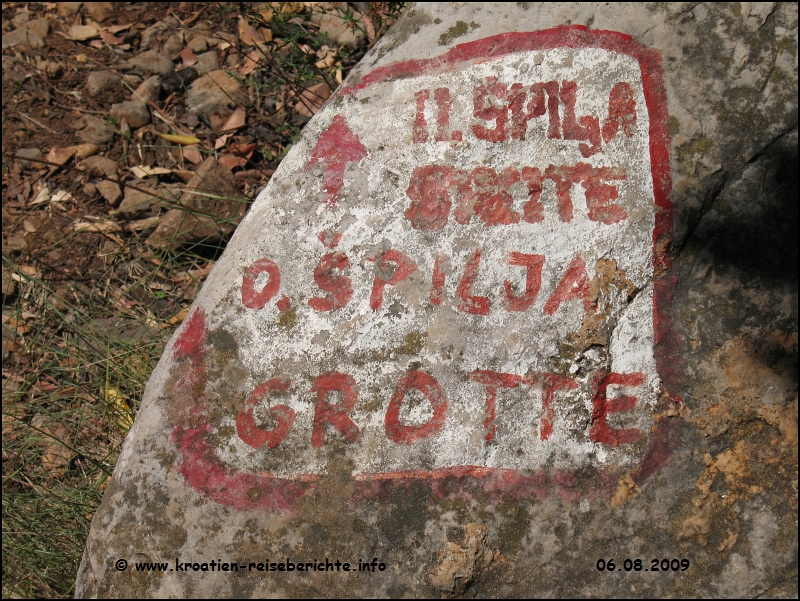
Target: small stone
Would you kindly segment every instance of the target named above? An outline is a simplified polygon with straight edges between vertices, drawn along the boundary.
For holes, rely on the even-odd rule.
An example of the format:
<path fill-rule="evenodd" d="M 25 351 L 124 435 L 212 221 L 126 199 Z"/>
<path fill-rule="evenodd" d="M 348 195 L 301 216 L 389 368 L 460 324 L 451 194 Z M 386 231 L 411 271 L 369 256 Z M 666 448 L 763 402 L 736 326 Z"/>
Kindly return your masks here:
<path fill-rule="evenodd" d="M 45 38 L 50 32 L 50 25 L 48 19 L 37 19 L 28 22 L 25 26 L 29 34 L 40 37 L 41 38 Z"/>
<path fill-rule="evenodd" d="M 62 16 L 69 17 L 75 15 L 80 9 L 83 3 L 81 2 L 58 2 L 58 13 Z"/>
<path fill-rule="evenodd" d="M 168 75 L 174 71 L 174 66 L 168 54 L 154 50 L 150 50 L 132 58 L 120 67 L 132 69 L 137 68 L 148 73 L 156 73 L 163 76 Z"/>
<path fill-rule="evenodd" d="M 150 123 L 150 113 L 146 103 L 139 101 L 125 101 L 111 106 L 110 115 L 119 122 L 124 119 L 132 129 L 138 128 Z"/>
<path fill-rule="evenodd" d="M 221 50 L 232 46 L 236 46 L 238 39 L 236 33 L 232 32 L 219 31 L 214 33 L 213 38 L 210 42 L 210 44 L 215 45 L 221 49 Z"/>
<path fill-rule="evenodd" d="M 133 214 L 145 211 L 151 208 L 152 205 L 157 205 L 160 199 L 158 190 L 152 190 L 145 192 L 146 189 L 141 186 L 136 186 L 140 189 L 134 189 L 126 186 L 124 197 L 119 207 L 120 212 L 126 214 Z"/>
<path fill-rule="evenodd" d="M 237 69 L 240 62 L 240 57 L 236 52 L 231 52 L 226 55 L 224 67 L 228 69 Z"/>
<path fill-rule="evenodd" d="M 14 236 L 7 238 L 3 245 L 3 251 L 22 251 L 27 250 L 28 245 L 24 237 Z"/>
<path fill-rule="evenodd" d="M 30 19 L 31 13 L 27 10 L 22 10 L 24 11 L 19 13 L 11 20 L 15 27 L 21 26 L 27 23 Z"/>
<path fill-rule="evenodd" d="M 116 205 L 122 197 L 122 193 L 118 184 L 105 180 L 97 183 L 96 186 L 97 191 L 101 194 L 106 201 L 112 205 Z"/>
<path fill-rule="evenodd" d="M 230 233 L 243 217 L 247 206 L 231 172 L 214 158 L 210 156 L 198 169 L 180 199 L 181 208 L 170 210 L 147 240 L 148 245 L 158 248 L 168 248 L 177 249 L 183 244 L 206 240 L 217 239 Z"/>
<path fill-rule="evenodd" d="M 154 45 L 160 33 L 161 33 L 167 29 L 167 24 L 162 21 L 158 21 L 144 30 L 141 35 L 141 49 L 147 49 Z"/>
<path fill-rule="evenodd" d="M 128 73 L 123 76 L 123 83 L 129 85 L 127 86 L 136 87 L 142 83 L 143 79 L 142 77 L 133 73 Z"/>
<path fill-rule="evenodd" d="M 83 119 L 85 126 L 82 130 L 78 132 L 78 136 L 85 142 L 92 144 L 102 145 L 111 141 L 114 134 L 114 130 L 109 123 L 102 119 L 91 115 L 86 115 Z"/>
<path fill-rule="evenodd" d="M 45 70 L 46 74 L 50 77 L 57 77 L 61 74 L 62 70 L 62 66 L 58 62 L 52 61 L 47 61 L 45 66 Z"/>
<path fill-rule="evenodd" d="M 118 87 L 122 79 L 119 75 L 108 71 L 95 71 L 88 74 L 87 78 L 86 87 L 87 92 L 92 96 L 97 96 L 107 90 Z"/>
<path fill-rule="evenodd" d="M 195 54 L 205 52 L 208 47 L 208 38 L 203 35 L 198 35 L 192 39 L 187 45 Z"/>
<path fill-rule="evenodd" d="M 219 56 L 217 52 L 213 50 L 201 54 L 197 56 L 197 61 L 193 66 L 197 73 L 202 75 L 219 69 Z"/>
<path fill-rule="evenodd" d="M 184 48 L 184 44 L 182 38 L 177 34 L 171 34 L 164 44 L 163 48 L 164 52 L 172 56 L 176 55 Z"/>
<path fill-rule="evenodd" d="M 25 157 L 25 159 L 20 159 L 20 166 L 24 169 L 28 168 L 32 164 L 30 160 L 24 160 L 27 159 L 37 159 L 42 158 L 43 154 L 41 150 L 37 148 L 25 148 L 17 150 L 15 154 L 19 157 Z M 38 163 L 33 163 L 34 168 L 38 166 Z"/>
<path fill-rule="evenodd" d="M 111 178 L 116 177 L 118 170 L 118 166 L 116 162 L 106 157 L 100 156 L 95 156 L 85 159 L 81 164 L 95 174 L 102 174 Z"/>
<path fill-rule="evenodd" d="M 91 199 L 95 197 L 98 193 L 98 190 L 95 184 L 91 183 L 88 183 L 83 186 L 83 191 L 86 196 Z"/>
<path fill-rule="evenodd" d="M 85 9 L 92 18 L 99 23 L 107 19 L 114 11 L 113 4 L 110 2 L 87 2 L 85 5 Z"/>
<path fill-rule="evenodd" d="M 189 111 L 209 115 L 222 112 L 229 113 L 236 106 L 251 106 L 251 101 L 242 84 L 223 70 L 215 70 L 204 75 L 193 83 L 187 93 L 186 102 Z"/>
<path fill-rule="evenodd" d="M 161 77 L 157 75 L 154 75 L 142 82 L 132 94 L 131 96 L 131 100 L 144 102 L 144 103 L 155 102 L 159 98 L 161 83 Z"/>
<path fill-rule="evenodd" d="M 45 39 L 50 30 L 50 25 L 48 19 L 36 19 L 27 23 L 15 30 L 2 36 L 2 49 L 14 47 L 35 49 L 42 48 L 46 45 Z"/>

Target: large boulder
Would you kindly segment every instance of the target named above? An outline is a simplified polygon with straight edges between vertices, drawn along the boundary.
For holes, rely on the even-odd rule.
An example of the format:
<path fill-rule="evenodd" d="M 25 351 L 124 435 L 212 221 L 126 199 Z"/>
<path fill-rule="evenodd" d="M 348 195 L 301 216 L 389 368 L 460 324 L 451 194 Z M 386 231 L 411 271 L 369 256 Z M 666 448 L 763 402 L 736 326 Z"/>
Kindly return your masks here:
<path fill-rule="evenodd" d="M 562 596 L 797 596 L 797 4 L 418 4 L 409 10 L 318 112 L 236 232 L 156 369 L 93 524 L 77 583 L 77 596 Z"/>

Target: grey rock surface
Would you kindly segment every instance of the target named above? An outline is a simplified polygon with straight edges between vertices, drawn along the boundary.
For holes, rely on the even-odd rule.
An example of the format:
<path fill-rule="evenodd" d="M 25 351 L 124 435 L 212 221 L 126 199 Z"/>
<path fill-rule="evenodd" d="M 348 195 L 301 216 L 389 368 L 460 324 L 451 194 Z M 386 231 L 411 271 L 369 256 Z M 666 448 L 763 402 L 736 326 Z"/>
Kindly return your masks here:
<path fill-rule="evenodd" d="M 123 195 L 119 184 L 107 180 L 103 180 L 95 184 L 97 190 L 110 205 L 115 205 L 119 202 Z"/>
<path fill-rule="evenodd" d="M 42 158 L 43 154 L 41 150 L 37 148 L 23 148 L 17 150 L 16 155 L 25 158 L 20 160 L 20 164 L 23 169 L 29 168 L 32 164 L 35 168 L 38 164 L 29 160 L 24 159 L 38 159 Z"/>
<path fill-rule="evenodd" d="M 124 119 L 130 127 L 135 128 L 142 127 L 150 122 L 150 112 L 147 105 L 144 101 L 135 100 L 125 101 L 112 105 L 110 110 L 110 114 L 118 123 Z"/>
<path fill-rule="evenodd" d="M 347 597 L 748 597 L 797 597 L 797 4 L 441 3 L 413 5 L 315 115 L 235 233 L 156 369 L 91 531 L 76 585 L 76 596 Z"/>
<path fill-rule="evenodd" d="M 123 199 L 119 207 L 119 211 L 126 214 L 133 214 L 145 211 L 150 209 L 154 206 L 160 206 L 170 209 L 180 202 L 181 190 L 174 190 L 168 187 L 162 187 L 158 189 L 153 189 L 147 186 L 140 185 L 135 189 L 126 187 Z"/>
<path fill-rule="evenodd" d="M 50 31 L 50 25 L 48 19 L 38 19 L 26 22 L 16 29 L 2 36 L 2 49 L 17 47 L 21 49 L 29 48 L 33 49 L 42 48 L 46 45 L 46 38 Z"/>
<path fill-rule="evenodd" d="M 177 34 L 173 34 L 168 37 L 164 44 L 164 52 L 170 55 L 174 55 L 179 53 L 184 47 L 183 36 Z"/>
<path fill-rule="evenodd" d="M 213 50 L 197 55 L 197 62 L 193 66 L 198 74 L 202 75 L 211 72 L 219 70 L 220 66 L 219 61 L 219 54 Z"/>
<path fill-rule="evenodd" d="M 137 68 L 146 73 L 152 73 L 164 76 L 171 74 L 174 70 L 174 66 L 168 54 L 154 50 L 149 50 L 130 59 L 120 66 L 124 68 L 132 69 Z"/>
<path fill-rule="evenodd" d="M 230 113 L 235 106 L 250 106 L 252 102 L 246 92 L 243 85 L 223 70 L 218 70 L 207 73 L 192 83 L 186 94 L 186 105 L 189 111 L 209 115 L 219 113 Z"/>
<path fill-rule="evenodd" d="M 103 145 L 113 140 L 114 130 L 108 122 L 100 118 L 91 115 L 87 115 L 82 118 L 80 122 L 83 126 L 78 133 L 78 137 L 83 141 L 90 144 Z"/>
<path fill-rule="evenodd" d="M 137 100 L 145 103 L 154 102 L 159 98 L 161 82 L 161 77 L 157 75 L 154 75 L 143 81 L 134 91 L 131 95 L 131 100 Z"/>
<path fill-rule="evenodd" d="M 113 3 L 109 2 L 87 2 L 85 5 L 85 9 L 91 18 L 99 23 L 101 23 L 107 19 L 114 11 Z"/>
<path fill-rule="evenodd" d="M 96 155 L 94 156 L 88 157 L 82 161 L 82 165 L 87 168 L 92 172 L 102 174 L 110 178 L 116 177 L 118 170 L 118 166 L 116 162 L 106 157 Z"/>
<path fill-rule="evenodd" d="M 106 71 L 96 71 L 90 73 L 87 77 L 86 89 L 89 94 L 93 96 L 96 96 L 110 89 L 121 86 L 122 77 L 114 73 Z"/>

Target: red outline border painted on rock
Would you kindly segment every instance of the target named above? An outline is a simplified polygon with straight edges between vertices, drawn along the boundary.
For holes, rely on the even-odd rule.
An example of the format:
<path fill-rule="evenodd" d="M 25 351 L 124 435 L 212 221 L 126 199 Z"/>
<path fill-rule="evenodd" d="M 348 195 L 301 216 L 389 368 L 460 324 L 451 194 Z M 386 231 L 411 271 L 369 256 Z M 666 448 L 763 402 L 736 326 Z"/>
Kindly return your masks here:
<path fill-rule="evenodd" d="M 458 45 L 439 57 L 394 63 L 365 74 L 359 83 L 345 87 L 340 93 L 347 95 L 376 83 L 437 73 L 470 62 L 483 62 L 515 53 L 561 48 L 597 48 L 630 56 L 638 61 L 649 119 L 650 160 L 656 209 L 653 233 L 653 266 L 656 279 L 672 266 L 667 250 L 673 225 L 669 160 L 670 141 L 667 129 L 668 111 L 660 52 L 642 45 L 627 35 L 611 31 L 588 30 L 583 26 L 562 26 L 535 32 L 502 34 Z M 206 437 L 212 431 L 204 401 L 206 374 L 203 359 L 206 349 L 205 311 L 198 307 L 186 321 L 173 346 L 172 362 L 189 361 L 187 374 L 172 374 L 173 384 L 167 395 L 176 394 L 196 401 L 183 425 L 175 425 L 171 437 L 183 460 L 179 468 L 187 484 L 201 494 L 235 509 L 291 510 L 294 504 L 321 476 L 310 474 L 289 478 L 229 471 L 224 466 Z M 546 472 L 524 473 L 513 470 L 478 466 L 463 466 L 427 471 L 422 470 L 352 475 L 358 486 L 354 497 L 366 498 L 374 496 L 393 483 L 429 482 L 432 497 L 448 496 L 452 490 L 476 487 L 486 492 L 539 497 L 555 494 L 565 500 L 574 500 L 584 496 L 607 500 L 617 485 L 617 475 L 596 469 L 601 486 L 588 495 L 575 485 L 575 474 L 567 472 Z M 679 339 L 674 332 L 670 306 L 677 277 L 670 275 L 655 280 L 653 298 L 654 324 L 654 350 L 658 374 L 665 386 L 673 387 L 680 382 L 681 370 L 675 357 Z M 666 463 L 679 440 L 682 421 L 678 418 L 657 420 L 651 444 L 637 471 L 631 475 L 637 484 L 641 484 Z M 450 481 L 457 486 L 444 486 Z"/>

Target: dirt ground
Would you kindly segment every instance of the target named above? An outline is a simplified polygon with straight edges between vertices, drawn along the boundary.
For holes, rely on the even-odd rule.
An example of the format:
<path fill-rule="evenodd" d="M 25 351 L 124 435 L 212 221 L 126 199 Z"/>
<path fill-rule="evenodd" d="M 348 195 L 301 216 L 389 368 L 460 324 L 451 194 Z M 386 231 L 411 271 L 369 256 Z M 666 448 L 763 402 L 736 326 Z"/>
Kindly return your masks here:
<path fill-rule="evenodd" d="M 155 3 L 3 2 L 2 7 L 3 63 L 2 281 L 3 293 L 3 597 L 69 596 L 91 518 L 111 474 L 120 445 L 132 422 L 145 384 L 164 344 L 181 320 L 247 206 L 267 182 L 304 125 L 399 14 L 404 3 Z"/>

